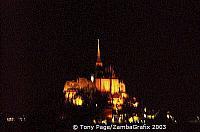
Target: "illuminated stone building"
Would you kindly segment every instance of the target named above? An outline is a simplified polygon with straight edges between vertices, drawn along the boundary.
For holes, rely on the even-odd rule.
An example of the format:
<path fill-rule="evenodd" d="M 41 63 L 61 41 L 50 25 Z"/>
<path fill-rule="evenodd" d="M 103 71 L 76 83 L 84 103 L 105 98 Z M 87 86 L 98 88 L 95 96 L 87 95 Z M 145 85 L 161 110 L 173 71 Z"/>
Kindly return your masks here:
<path fill-rule="evenodd" d="M 65 98 L 67 102 L 72 102 L 74 104 L 78 105 L 80 101 L 78 101 L 78 104 L 77 101 L 78 100 L 80 100 L 80 97 L 75 95 L 77 94 L 79 90 L 83 90 L 86 92 L 90 91 L 88 92 L 94 91 L 96 90 L 96 86 L 95 85 L 92 81 L 88 80 L 85 78 L 79 78 L 75 81 L 74 80 L 70 81 L 66 81 L 66 83 L 65 83 L 63 92 L 65 93 Z"/>
<path fill-rule="evenodd" d="M 78 90 L 93 91 L 97 90 L 101 92 L 102 93 L 108 93 L 113 98 L 111 102 L 116 102 L 115 104 L 121 105 L 122 99 L 127 97 L 125 86 L 125 85 L 122 80 L 119 79 L 116 75 L 112 66 L 111 65 L 106 67 L 103 64 L 101 60 L 100 51 L 99 38 L 98 41 L 98 46 L 97 55 L 96 68 L 95 73 L 91 76 L 91 80 L 89 80 L 85 78 L 79 78 L 75 81 L 66 81 L 63 92 L 65 93 L 65 98 L 70 101 L 70 99 L 72 103 L 76 98 L 76 96 L 75 96 Z M 116 98 L 116 94 L 117 96 L 119 98 Z"/>
<path fill-rule="evenodd" d="M 98 90 L 102 92 L 105 92 L 113 94 L 117 93 L 121 93 L 123 97 L 123 93 L 125 93 L 126 92 L 125 85 L 122 80 L 119 79 L 116 75 L 112 66 L 111 65 L 107 67 L 104 67 L 102 61 L 101 63 L 100 49 L 99 40 L 98 38 L 98 42 L 97 59 L 96 63 L 95 80 L 95 85 L 97 89 Z"/>

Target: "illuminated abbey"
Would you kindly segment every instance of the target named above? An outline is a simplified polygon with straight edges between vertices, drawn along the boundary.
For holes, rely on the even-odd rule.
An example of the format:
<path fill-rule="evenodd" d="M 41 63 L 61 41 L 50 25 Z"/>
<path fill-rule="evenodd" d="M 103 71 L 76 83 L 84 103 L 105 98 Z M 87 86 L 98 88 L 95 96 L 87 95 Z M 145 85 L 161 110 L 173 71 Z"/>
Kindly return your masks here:
<path fill-rule="evenodd" d="M 85 91 L 92 90 L 97 90 L 101 92 L 102 93 L 106 93 L 110 94 L 113 98 L 119 99 L 119 98 L 121 99 L 127 96 L 126 91 L 125 85 L 122 80 L 121 80 L 117 77 L 113 68 L 111 65 L 106 67 L 103 64 L 101 60 L 100 49 L 99 38 L 98 40 L 97 59 L 96 64 L 96 68 L 94 73 L 91 77 L 91 80 L 89 80 L 85 78 L 77 78 L 77 80 L 70 81 L 66 81 L 64 88 L 65 97 L 66 99 L 70 99 L 74 97 L 76 94 L 78 90 L 87 90 Z"/>
<path fill-rule="evenodd" d="M 119 79 L 111 65 L 105 67 L 101 60 L 100 47 L 99 39 L 98 38 L 97 58 L 95 70 L 91 75 L 90 79 L 84 78 L 78 78 L 75 80 L 70 81 L 66 81 L 63 92 L 65 96 L 65 102 L 69 108 L 85 108 L 92 109 L 92 112 L 97 112 L 92 123 L 96 124 L 100 123 L 107 124 L 107 122 L 118 123 L 138 123 L 140 122 L 145 124 L 146 120 L 150 121 L 155 119 L 159 113 L 159 111 L 155 112 L 154 110 L 148 109 L 144 106 L 141 105 L 135 97 L 128 96 L 125 85 L 122 80 Z M 171 115 L 171 118 L 168 112 L 166 118 L 174 120 Z M 76 106 L 78 107 L 70 107 L 70 105 Z"/>

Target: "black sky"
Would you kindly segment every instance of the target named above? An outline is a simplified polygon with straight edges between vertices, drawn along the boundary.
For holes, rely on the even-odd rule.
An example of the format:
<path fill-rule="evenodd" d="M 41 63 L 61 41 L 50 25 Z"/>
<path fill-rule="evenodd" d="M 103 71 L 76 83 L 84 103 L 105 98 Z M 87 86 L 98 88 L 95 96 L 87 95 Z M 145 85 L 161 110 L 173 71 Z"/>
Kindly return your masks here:
<path fill-rule="evenodd" d="M 194 113 L 199 111 L 199 96 L 200 80 L 199 41 L 200 31 L 199 2 L 186 1 L 174 2 L 169 2 L 165 0 L 153 2 L 143 2 L 140 0 L 132 2 L 127 2 L 89 1 L 86 2 L 74 1 L 31 1 L 4 1 L 1 5 L 1 96 L 1 111 L 18 112 L 27 112 L 45 108 L 59 109 L 58 103 L 61 99 L 63 87 L 66 80 L 71 79 L 75 79 L 77 75 L 88 75 L 94 68 L 96 59 L 97 45 L 96 39 L 100 38 L 101 53 L 103 62 L 113 64 L 125 82 L 129 93 L 138 97 L 145 98 L 145 101 L 152 104 L 156 107 L 169 108 L 174 110 Z"/>

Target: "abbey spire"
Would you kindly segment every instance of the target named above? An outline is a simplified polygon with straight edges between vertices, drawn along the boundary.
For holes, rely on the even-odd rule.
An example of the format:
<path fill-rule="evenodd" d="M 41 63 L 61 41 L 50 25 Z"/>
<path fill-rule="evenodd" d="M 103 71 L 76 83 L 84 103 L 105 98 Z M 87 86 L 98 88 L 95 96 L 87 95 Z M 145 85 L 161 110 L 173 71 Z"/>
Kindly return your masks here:
<path fill-rule="evenodd" d="M 100 50 L 99 39 L 97 39 L 98 41 L 98 45 L 97 58 L 96 66 L 102 66 L 103 64 L 102 65 L 100 54 Z"/>

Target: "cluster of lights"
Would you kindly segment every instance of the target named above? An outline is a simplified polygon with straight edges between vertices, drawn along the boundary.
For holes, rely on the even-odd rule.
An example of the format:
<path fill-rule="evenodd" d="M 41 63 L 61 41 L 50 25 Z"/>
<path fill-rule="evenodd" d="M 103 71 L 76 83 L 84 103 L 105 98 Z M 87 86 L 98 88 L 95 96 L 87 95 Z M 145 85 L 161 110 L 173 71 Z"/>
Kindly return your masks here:
<path fill-rule="evenodd" d="M 81 106 L 83 103 L 83 101 L 81 97 L 79 95 L 77 98 L 73 100 L 73 104 L 79 106 Z"/>
<path fill-rule="evenodd" d="M 122 98 L 113 98 L 113 109 L 115 110 L 122 109 L 122 107 L 121 107 L 124 102 Z"/>
<path fill-rule="evenodd" d="M 19 119 L 18 117 L 19 121 L 24 122 L 22 121 L 26 121 L 25 117 L 19 117 Z"/>
<path fill-rule="evenodd" d="M 119 114 L 119 116 L 117 111 L 116 110 L 116 115 L 108 114 L 110 119 L 112 120 L 110 121 L 114 124 L 115 123 L 120 123 L 118 124 L 125 123 L 145 123 L 146 121 L 146 119 L 154 120 L 156 117 L 158 113 L 159 112 L 152 114 L 147 114 L 147 109 L 145 106 L 144 111 L 143 117 L 137 116 L 139 115 L 134 113 L 133 116 L 128 116 L 128 119 L 127 117 L 126 119 L 127 115 L 125 114 Z M 105 124 L 107 123 L 107 120 L 101 120 L 103 121 L 99 121 L 98 123 Z M 96 120 L 93 120 L 93 123 L 97 124 L 95 123 L 97 123 Z M 108 116 L 107 117 L 108 119 Z"/>
<path fill-rule="evenodd" d="M 200 118 L 200 117 L 198 116 L 196 117 L 199 122 Z"/>
<path fill-rule="evenodd" d="M 146 106 L 144 109 L 145 114 L 144 112 L 143 116 L 144 118 L 151 119 L 155 119 L 156 115 L 157 117 L 158 112 L 154 114 L 150 114 L 148 115 L 146 114 L 147 110 Z"/>
<path fill-rule="evenodd" d="M 136 114 L 135 116 L 131 117 L 128 119 L 129 123 L 134 123 L 132 122 L 137 123 L 135 122 L 139 123 L 139 118 Z"/>
<path fill-rule="evenodd" d="M 12 117 L 8 117 L 7 120 L 7 122 L 14 122 L 15 120 L 16 119 Z"/>
<path fill-rule="evenodd" d="M 7 117 L 6 120 L 8 122 L 15 122 L 17 120 L 13 117 Z M 16 118 L 21 122 L 25 122 L 26 120 L 26 118 L 24 116 L 22 117 Z"/>
<path fill-rule="evenodd" d="M 177 122 L 174 118 L 170 113 L 168 110 L 167 115 L 167 119 L 170 120 L 171 120 L 175 123 L 177 123 Z"/>
<path fill-rule="evenodd" d="M 107 125 L 107 120 L 105 119 L 104 121 L 103 119 L 101 123 Z"/>
<path fill-rule="evenodd" d="M 101 120 L 103 121 L 97 122 L 94 118 L 93 123 L 95 124 L 100 123 L 106 125 L 107 125 L 107 119 Z"/>
<path fill-rule="evenodd" d="M 140 102 L 134 102 L 136 103 L 132 103 L 133 107 L 138 107 L 139 103 Z"/>

